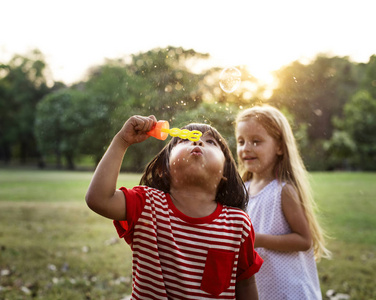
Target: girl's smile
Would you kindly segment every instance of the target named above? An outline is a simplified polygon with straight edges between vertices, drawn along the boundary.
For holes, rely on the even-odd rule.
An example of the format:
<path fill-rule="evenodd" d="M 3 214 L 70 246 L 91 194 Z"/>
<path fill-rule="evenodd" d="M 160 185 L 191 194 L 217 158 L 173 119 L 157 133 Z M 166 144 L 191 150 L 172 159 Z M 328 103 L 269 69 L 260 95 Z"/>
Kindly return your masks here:
<path fill-rule="evenodd" d="M 256 159 L 258 158 L 256 157 L 243 156 L 245 157 L 241 158 L 245 161 L 257 160 Z"/>
<path fill-rule="evenodd" d="M 246 121 L 239 122 L 237 128 L 237 150 L 239 159 L 242 161 L 247 171 L 259 175 L 264 175 L 269 176 L 273 174 L 273 169 L 277 161 L 278 156 L 282 154 L 280 147 L 274 138 L 270 136 L 264 127 L 255 119 L 253 118 Z"/>

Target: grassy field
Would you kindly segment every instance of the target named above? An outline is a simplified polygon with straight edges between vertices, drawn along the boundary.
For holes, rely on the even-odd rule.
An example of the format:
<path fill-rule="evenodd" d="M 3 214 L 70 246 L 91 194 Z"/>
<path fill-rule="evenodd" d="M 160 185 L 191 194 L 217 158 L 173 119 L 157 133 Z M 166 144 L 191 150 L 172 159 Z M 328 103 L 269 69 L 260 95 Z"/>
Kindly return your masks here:
<path fill-rule="evenodd" d="M 84 198 L 92 173 L 86 172 L 62 172 L 30 170 L 26 171 L 3 169 L 0 173 L 0 299 L 65 299 L 125 299 L 131 290 L 131 253 L 129 247 L 122 240 L 118 239 L 111 221 L 98 216 L 87 208 Z M 332 289 L 339 293 L 350 295 L 351 299 L 376 299 L 376 185 L 376 173 L 312 173 L 312 185 L 319 208 L 321 220 L 330 236 L 329 247 L 333 254 L 333 260 L 322 260 L 318 265 L 320 281 L 324 299 L 327 291 Z M 130 187 L 138 183 L 139 174 L 121 174 L 118 184 Z"/>

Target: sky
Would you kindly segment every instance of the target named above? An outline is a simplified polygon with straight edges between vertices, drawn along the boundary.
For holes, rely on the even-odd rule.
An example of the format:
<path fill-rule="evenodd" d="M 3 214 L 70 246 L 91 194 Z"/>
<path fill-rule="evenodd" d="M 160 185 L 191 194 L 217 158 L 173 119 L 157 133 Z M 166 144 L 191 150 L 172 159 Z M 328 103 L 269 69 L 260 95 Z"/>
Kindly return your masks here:
<path fill-rule="evenodd" d="M 188 1 L 170 0 L 108 0 L 104 1 L 68 0 L 0 0 L 0 63 L 7 63 L 14 54 L 24 55 L 34 49 L 39 49 L 44 55 L 55 81 L 62 81 L 69 84 L 82 80 L 90 67 L 104 63 L 105 59 L 121 58 L 160 47 L 174 46 L 210 54 L 212 64 L 223 68 L 240 65 L 246 65 L 252 75 L 266 82 L 271 82 L 271 72 L 294 61 L 308 62 L 319 54 L 326 54 L 330 56 L 348 56 L 353 62 L 368 62 L 370 56 L 376 53 L 376 20 L 374 16 L 376 0 L 317 0 L 313 1 L 299 0 L 192 0 Z"/>

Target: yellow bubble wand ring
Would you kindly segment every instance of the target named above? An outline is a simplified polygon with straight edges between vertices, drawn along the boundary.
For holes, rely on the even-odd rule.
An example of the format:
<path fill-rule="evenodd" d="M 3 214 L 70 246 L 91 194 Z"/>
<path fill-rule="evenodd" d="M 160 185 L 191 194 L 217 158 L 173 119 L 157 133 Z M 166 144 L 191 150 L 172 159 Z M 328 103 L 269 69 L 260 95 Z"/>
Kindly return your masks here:
<path fill-rule="evenodd" d="M 191 141 L 199 141 L 200 137 L 202 136 L 202 132 L 195 130 L 191 131 L 186 129 L 182 129 L 176 128 L 169 129 L 169 125 L 168 121 L 167 121 L 162 120 L 158 121 L 154 128 L 147 133 L 149 135 L 161 140 L 165 140 L 167 138 L 168 134 L 173 137 L 178 137 L 182 139 L 187 139 Z"/>

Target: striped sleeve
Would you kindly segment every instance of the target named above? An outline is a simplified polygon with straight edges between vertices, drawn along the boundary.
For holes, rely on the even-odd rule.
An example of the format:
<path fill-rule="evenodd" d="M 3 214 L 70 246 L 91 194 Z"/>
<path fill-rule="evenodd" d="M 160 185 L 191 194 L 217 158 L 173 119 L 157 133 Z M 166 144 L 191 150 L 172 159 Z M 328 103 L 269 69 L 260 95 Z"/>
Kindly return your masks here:
<path fill-rule="evenodd" d="M 253 227 L 250 220 L 247 215 L 247 224 L 249 221 L 249 233 L 243 239 L 239 253 L 239 257 L 237 271 L 237 282 L 245 279 L 249 278 L 259 271 L 263 262 L 263 260 L 257 252 L 255 251 L 254 246 L 255 235 Z"/>
<path fill-rule="evenodd" d="M 145 204 L 145 190 L 141 187 L 136 187 L 132 189 L 128 189 L 123 187 L 119 189 L 122 190 L 124 194 L 126 203 L 126 220 L 120 221 L 114 220 L 113 222 L 118 234 L 120 238 L 124 238 L 126 242 L 130 245 L 132 245 L 133 238 L 134 234 L 134 226 L 141 214 L 143 208 Z"/>

